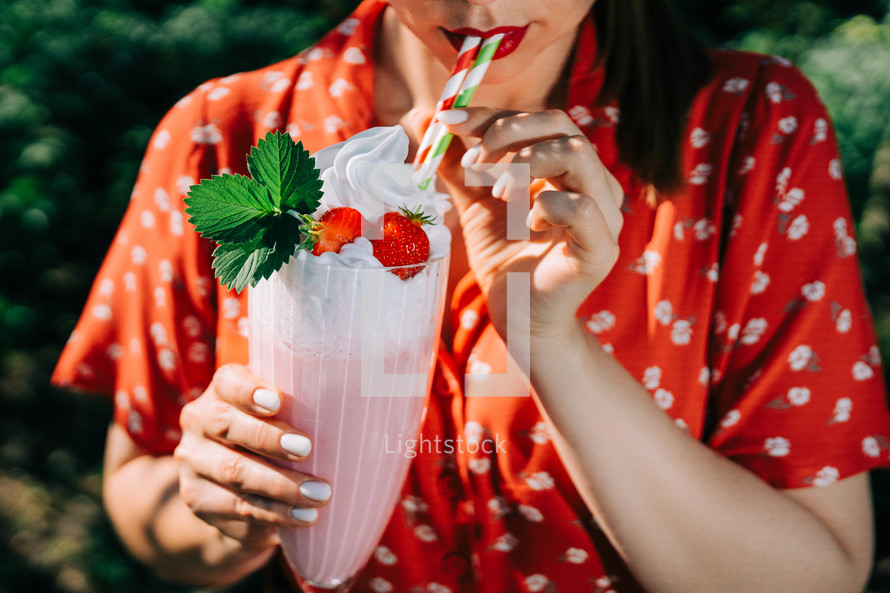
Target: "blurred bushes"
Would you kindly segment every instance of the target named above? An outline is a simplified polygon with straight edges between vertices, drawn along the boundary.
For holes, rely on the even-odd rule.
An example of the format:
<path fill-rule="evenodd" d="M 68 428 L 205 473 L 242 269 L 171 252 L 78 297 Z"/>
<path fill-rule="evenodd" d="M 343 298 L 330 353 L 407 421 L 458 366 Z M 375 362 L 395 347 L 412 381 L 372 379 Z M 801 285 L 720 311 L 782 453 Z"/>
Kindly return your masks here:
<path fill-rule="evenodd" d="M 69 593 L 119 591 L 142 593 L 190 591 L 162 583 L 128 559 L 115 540 L 99 506 L 101 452 L 110 411 L 106 401 L 56 392 L 46 384 L 55 360 L 81 309 L 91 282 L 126 205 L 145 145 L 162 114 L 180 97 L 208 78 L 259 67 L 296 53 L 337 22 L 358 2 L 351 0 L 195 0 L 1 0 L 0 15 L 0 435 L 0 592 Z M 835 120 L 857 220 L 869 297 L 877 317 L 885 357 L 890 358 L 890 113 L 890 0 L 675 0 L 685 18 L 710 42 L 778 54 L 792 59 L 814 80 Z M 882 561 L 872 591 L 890 591 L 888 535 L 883 531 Z M 878 477 L 878 509 L 887 520 L 890 487 L 884 474 Z"/>

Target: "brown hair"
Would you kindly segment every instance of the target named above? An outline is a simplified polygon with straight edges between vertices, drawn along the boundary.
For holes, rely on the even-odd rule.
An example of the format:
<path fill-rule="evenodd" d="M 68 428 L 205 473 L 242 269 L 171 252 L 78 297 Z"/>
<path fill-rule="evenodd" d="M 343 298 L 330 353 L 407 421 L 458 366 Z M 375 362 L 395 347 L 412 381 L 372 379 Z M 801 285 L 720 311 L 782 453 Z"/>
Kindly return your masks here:
<path fill-rule="evenodd" d="M 605 75 L 599 102 L 605 104 L 617 99 L 620 115 L 616 131 L 616 140 L 620 156 L 636 173 L 642 182 L 652 187 L 660 194 L 669 194 L 682 189 L 684 182 L 681 166 L 681 147 L 689 109 L 697 91 L 712 77 L 712 66 L 705 47 L 674 13 L 667 0 L 596 0 L 593 7 L 598 39 L 598 63 L 604 66 Z"/>

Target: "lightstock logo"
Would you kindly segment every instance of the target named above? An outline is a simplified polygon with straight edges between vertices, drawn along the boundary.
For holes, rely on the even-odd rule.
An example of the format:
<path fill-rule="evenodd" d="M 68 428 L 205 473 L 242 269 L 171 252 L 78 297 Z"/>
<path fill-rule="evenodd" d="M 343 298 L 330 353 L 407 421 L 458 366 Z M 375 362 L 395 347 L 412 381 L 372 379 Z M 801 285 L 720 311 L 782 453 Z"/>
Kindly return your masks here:
<path fill-rule="evenodd" d="M 395 284 L 377 269 L 363 269 L 361 283 L 361 337 L 362 397 L 400 396 L 405 397 L 425 397 L 428 387 L 428 369 L 437 350 L 438 335 L 424 335 L 426 344 L 398 344 L 388 332 L 384 311 L 395 302 L 404 302 L 406 309 L 401 325 L 411 324 L 411 310 L 426 311 L 425 319 L 438 313 L 436 306 L 442 307 L 448 266 L 441 262 L 436 269 L 428 269 L 428 279 L 437 273 L 441 276 L 421 290 L 408 290 L 409 282 Z M 525 272 L 507 272 L 505 300 L 507 327 L 505 343 L 500 344 L 504 351 L 492 353 L 506 361 L 505 372 L 466 373 L 464 391 L 467 396 L 508 397 L 531 396 L 530 385 L 523 369 L 529 369 L 530 343 L 529 325 L 531 285 L 530 275 Z M 490 187 L 505 199 L 505 238 L 509 241 L 529 240 L 530 234 L 527 222 L 530 211 L 530 170 L 527 164 L 475 164 L 465 169 L 466 187 Z M 363 236 L 370 240 L 383 238 L 382 218 L 385 212 L 384 196 L 408 202 L 416 191 L 413 166 L 409 164 L 384 163 L 378 166 L 362 168 L 361 177 L 361 209 L 368 220 L 380 222 L 363 231 Z M 400 351 L 389 357 L 387 350 L 394 349 Z M 426 298 L 437 305 L 424 304 Z"/>

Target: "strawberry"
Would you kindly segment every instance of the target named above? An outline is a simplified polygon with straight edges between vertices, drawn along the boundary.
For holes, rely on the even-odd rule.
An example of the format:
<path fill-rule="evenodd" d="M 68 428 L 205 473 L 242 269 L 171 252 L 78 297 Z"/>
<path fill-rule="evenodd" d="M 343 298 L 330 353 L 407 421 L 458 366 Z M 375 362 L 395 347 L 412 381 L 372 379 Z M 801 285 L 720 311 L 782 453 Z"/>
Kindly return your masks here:
<path fill-rule="evenodd" d="M 400 212 L 388 212 L 384 215 L 383 224 L 383 239 L 371 241 L 373 248 L 373 255 L 385 266 L 401 266 L 420 263 L 427 261 L 430 250 L 430 244 L 426 232 L 421 228 L 423 224 L 430 224 L 434 222 L 434 218 L 424 215 L 420 209 L 413 212 L 401 206 Z M 421 268 L 401 268 L 391 271 L 404 280 L 416 275 Z"/>
<path fill-rule="evenodd" d="M 330 251 L 338 253 L 343 244 L 350 243 L 361 234 L 362 217 L 358 210 L 348 207 L 335 207 L 325 213 L 316 221 L 310 217 L 304 217 L 304 224 L 300 229 L 308 236 L 301 246 L 308 249 L 311 245 L 313 255 L 315 255 Z"/>

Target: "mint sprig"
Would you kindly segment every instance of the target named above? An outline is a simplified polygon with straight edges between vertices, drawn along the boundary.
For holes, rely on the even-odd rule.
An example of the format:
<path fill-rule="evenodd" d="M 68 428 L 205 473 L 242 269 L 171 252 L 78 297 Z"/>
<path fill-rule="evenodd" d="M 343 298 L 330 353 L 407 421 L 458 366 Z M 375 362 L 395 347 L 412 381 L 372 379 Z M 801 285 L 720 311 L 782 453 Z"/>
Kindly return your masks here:
<path fill-rule="evenodd" d="M 256 286 L 260 279 L 267 278 L 289 260 L 301 242 L 300 226 L 305 218 L 318 208 L 322 196 L 320 174 L 314 160 L 299 142 L 295 143 L 288 133 L 270 132 L 248 153 L 247 164 L 251 178 L 241 175 L 216 175 L 190 187 L 185 203 L 189 221 L 202 236 L 219 243 L 213 254 L 213 268 L 221 283 L 240 292 L 249 285 Z"/>

